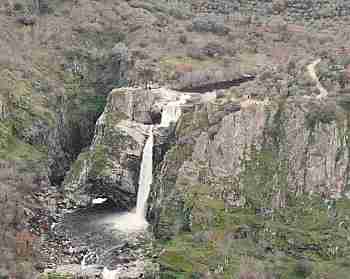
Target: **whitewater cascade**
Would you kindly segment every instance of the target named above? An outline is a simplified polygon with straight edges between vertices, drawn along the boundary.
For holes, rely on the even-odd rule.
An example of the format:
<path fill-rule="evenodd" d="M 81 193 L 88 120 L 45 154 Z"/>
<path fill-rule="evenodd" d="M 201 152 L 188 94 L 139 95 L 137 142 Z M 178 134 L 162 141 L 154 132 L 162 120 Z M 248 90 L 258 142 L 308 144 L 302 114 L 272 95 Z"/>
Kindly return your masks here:
<path fill-rule="evenodd" d="M 171 122 L 175 122 L 175 124 L 181 115 L 181 105 L 183 105 L 189 97 L 191 96 L 183 94 L 185 95 L 181 95 L 179 100 L 177 101 L 171 101 L 166 104 L 162 106 L 162 110 L 161 121 L 160 126 L 163 127 L 169 127 L 169 126 Z"/>
<path fill-rule="evenodd" d="M 169 126 L 171 122 L 176 122 L 180 116 L 181 114 L 181 109 L 178 105 L 177 102 L 172 102 L 170 103 L 169 103 L 165 106 L 163 108 L 160 126 L 163 127 L 167 127 Z"/>
<path fill-rule="evenodd" d="M 150 190 L 150 186 L 153 180 L 153 144 L 154 140 L 153 131 L 153 125 L 151 125 L 148 139 L 146 141 L 143 151 L 140 173 L 139 180 L 139 186 L 137 196 L 136 215 L 144 222 L 142 223 L 147 223 L 145 218 L 147 211 L 147 201 L 149 194 Z M 176 122 L 181 114 L 181 105 L 186 102 L 188 95 L 181 95 L 180 100 L 176 101 L 171 101 L 164 105 L 162 111 L 160 127 L 168 127 L 171 122 Z"/>
<path fill-rule="evenodd" d="M 143 151 L 141 166 L 139 180 L 139 186 L 137 195 L 136 214 L 141 218 L 145 218 L 146 214 L 147 206 L 147 201 L 150 190 L 150 186 L 152 182 L 153 178 L 153 126 L 151 125 L 148 139 L 146 141 Z"/>

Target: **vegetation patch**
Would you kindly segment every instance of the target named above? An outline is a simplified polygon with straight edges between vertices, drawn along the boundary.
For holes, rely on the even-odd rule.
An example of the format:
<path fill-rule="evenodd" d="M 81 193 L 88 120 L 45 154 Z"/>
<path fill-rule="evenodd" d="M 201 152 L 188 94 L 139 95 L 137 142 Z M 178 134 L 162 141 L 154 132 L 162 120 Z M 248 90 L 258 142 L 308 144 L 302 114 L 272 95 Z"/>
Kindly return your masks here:
<path fill-rule="evenodd" d="M 176 129 L 176 133 L 178 137 L 180 137 L 188 135 L 192 132 L 200 129 L 201 130 L 205 129 L 209 127 L 208 113 L 207 112 L 203 110 L 199 110 L 199 111 L 189 113 L 185 113 L 183 114 L 178 122 Z"/>
<path fill-rule="evenodd" d="M 220 270 L 223 278 L 237 278 L 232 276 L 238 276 L 240 271 L 239 264 L 243 257 L 247 256 L 252 257 L 253 261 L 259 265 L 262 271 L 279 275 L 282 279 L 309 278 L 316 278 L 321 274 L 333 274 L 342 275 L 348 265 L 341 259 L 350 257 L 350 252 L 346 239 L 349 235 L 345 223 L 348 222 L 349 207 L 345 200 L 338 201 L 330 211 L 318 198 L 311 199 L 304 197 L 290 202 L 288 209 L 283 209 L 276 212 L 270 217 L 261 215 L 248 208 L 238 208 L 227 211 L 212 211 L 214 223 L 205 228 L 201 227 L 189 233 L 183 233 L 164 244 L 166 251 L 161 257 L 161 264 L 169 270 L 185 272 L 188 277 L 194 272 L 204 272 L 212 270 Z M 198 218 L 199 211 L 192 210 L 193 218 Z M 206 212 L 208 213 L 210 207 L 206 204 Z M 202 205 L 203 200 L 197 202 Z M 326 267 L 330 268 L 327 272 Z M 197 196 L 194 200 L 198 200 Z"/>

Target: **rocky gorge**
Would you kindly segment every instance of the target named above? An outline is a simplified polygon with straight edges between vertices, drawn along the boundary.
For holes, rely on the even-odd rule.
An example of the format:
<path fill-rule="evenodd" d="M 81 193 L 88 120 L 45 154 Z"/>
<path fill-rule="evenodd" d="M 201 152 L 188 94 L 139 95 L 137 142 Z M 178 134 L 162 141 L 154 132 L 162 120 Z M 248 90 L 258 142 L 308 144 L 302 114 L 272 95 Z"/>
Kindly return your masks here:
<path fill-rule="evenodd" d="M 330 209 L 322 209 L 322 203 L 337 201 L 344 207 L 349 196 L 349 114 L 335 99 L 305 96 L 274 99 L 267 98 L 254 98 L 248 95 L 238 98 L 226 90 L 217 90 L 205 93 L 183 93 L 161 87 L 152 89 L 134 88 L 116 88 L 110 92 L 103 112 L 97 121 L 91 146 L 80 154 L 65 178 L 62 192 L 49 194 L 56 202 L 59 195 L 62 204 L 59 210 L 48 214 L 54 218 L 45 243 L 48 258 L 45 273 L 108 278 L 136 278 L 142 274 L 148 278 L 168 277 L 177 278 L 178 274 L 194 274 L 236 272 L 227 268 L 237 264 L 236 260 L 223 257 L 226 266 L 213 270 L 208 269 L 195 259 L 189 258 L 191 268 L 186 267 L 182 249 L 173 251 L 174 247 L 159 247 L 158 242 L 180 238 L 188 233 L 207 240 L 190 240 L 181 240 L 187 245 L 199 244 L 201 253 L 213 253 L 200 248 L 203 243 L 215 240 L 215 245 L 219 245 L 229 237 L 236 239 L 246 239 L 255 236 L 256 245 L 260 245 L 259 234 L 263 233 L 264 249 L 270 249 L 275 241 L 279 243 L 278 249 L 288 254 L 285 249 L 301 254 L 314 251 L 320 258 L 347 254 L 346 237 L 347 219 L 345 210 L 335 222 L 341 232 L 328 247 L 323 247 L 314 236 L 295 240 L 293 233 L 290 239 L 282 238 L 279 228 L 269 224 L 271 218 L 280 218 L 279 214 L 289 208 L 293 196 L 295 206 L 305 198 L 311 202 L 321 196 L 320 211 Z M 153 172 L 148 200 L 148 191 L 143 193 L 149 228 L 137 225 L 139 221 L 133 212 L 140 193 L 143 160 L 147 142 L 151 138 L 150 129 L 154 138 L 151 166 Z M 232 227 L 230 218 L 241 218 L 242 211 L 256 219 L 241 221 Z M 318 114 L 326 107 L 330 110 L 325 118 Z M 314 79 L 316 74 L 310 70 L 314 63 L 308 68 L 310 79 Z M 271 226 L 268 232 L 264 226 Z M 197 236 L 204 233 L 208 236 Z"/>
<path fill-rule="evenodd" d="M 51 279 L 76 277 L 101 278 L 156 278 L 173 279 L 206 278 L 253 279 L 328 279 L 348 277 L 350 253 L 349 230 L 350 198 L 349 92 L 348 5 L 345 1 L 310 0 L 238 1 L 177 1 L 159 0 L 101 1 L 81 0 L 75 1 L 18 0 L 0 2 L 0 212 L 0 278 L 32 278 Z"/>
<path fill-rule="evenodd" d="M 169 240 L 185 232 L 205 231 L 209 228 L 214 228 L 212 234 L 224 232 L 215 232 L 217 214 L 224 214 L 221 226 L 225 226 L 230 212 L 242 208 L 251 208 L 259 216 L 273 216 L 275 211 L 286 209 L 292 195 L 298 197 L 307 196 L 310 201 L 320 196 L 329 201 L 348 199 L 350 156 L 348 143 L 349 129 L 349 114 L 338 105 L 335 100 L 326 100 L 304 96 L 277 100 L 265 99 L 255 100 L 249 97 L 234 99 L 229 95 L 213 91 L 205 94 L 176 92 L 162 88 L 149 90 L 138 88 L 120 88 L 110 93 L 105 110 L 97 122 L 93 142 L 88 151 L 79 155 L 64 183 L 65 187 L 64 193 L 72 205 L 85 207 L 97 198 L 109 199 L 116 208 L 129 210 L 135 206 L 142 155 L 149 126 L 158 122 L 165 104 L 187 95 L 185 103 L 179 104 L 182 113 L 177 122 L 173 122 L 168 128 L 161 125 L 154 128 L 154 173 L 148 205 L 148 219 L 151 224 L 151 230 L 157 239 Z M 317 112 L 330 105 L 332 109 L 326 118 L 320 118 Z M 166 264 L 160 266 L 169 268 L 169 256 L 164 256 Z M 343 253 L 347 253 L 347 248 L 337 246 Z"/>

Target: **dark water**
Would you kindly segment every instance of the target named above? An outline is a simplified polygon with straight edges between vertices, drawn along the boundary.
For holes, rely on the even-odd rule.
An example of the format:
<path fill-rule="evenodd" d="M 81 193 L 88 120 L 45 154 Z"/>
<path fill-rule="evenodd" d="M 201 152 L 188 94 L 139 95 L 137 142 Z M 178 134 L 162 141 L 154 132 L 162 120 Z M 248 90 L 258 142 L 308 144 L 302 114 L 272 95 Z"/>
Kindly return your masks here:
<path fill-rule="evenodd" d="M 150 236 L 145 227 L 141 227 L 136 224 L 139 221 L 134 219 L 135 214 L 127 212 L 118 211 L 112 204 L 107 202 L 103 204 L 94 206 L 90 208 L 76 211 L 65 215 L 64 220 L 60 225 L 60 229 L 65 231 L 67 237 L 71 240 L 73 245 L 84 252 L 86 264 L 102 264 L 112 270 L 121 264 L 127 264 L 135 260 L 141 256 L 143 246 L 149 242 Z"/>

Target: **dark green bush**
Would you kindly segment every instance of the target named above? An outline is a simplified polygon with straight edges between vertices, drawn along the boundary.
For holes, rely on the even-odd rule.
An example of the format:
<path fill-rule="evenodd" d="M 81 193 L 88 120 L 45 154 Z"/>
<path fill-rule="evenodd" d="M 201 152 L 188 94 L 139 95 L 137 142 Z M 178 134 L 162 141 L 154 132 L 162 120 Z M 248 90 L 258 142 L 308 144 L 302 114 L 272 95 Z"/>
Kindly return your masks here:
<path fill-rule="evenodd" d="M 305 123 L 308 128 L 313 128 L 319 123 L 327 124 L 330 123 L 335 120 L 335 106 L 332 105 L 334 104 L 326 104 L 322 105 L 313 105 L 310 109 L 306 115 Z"/>

